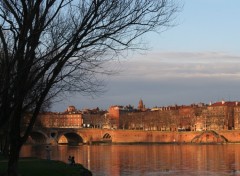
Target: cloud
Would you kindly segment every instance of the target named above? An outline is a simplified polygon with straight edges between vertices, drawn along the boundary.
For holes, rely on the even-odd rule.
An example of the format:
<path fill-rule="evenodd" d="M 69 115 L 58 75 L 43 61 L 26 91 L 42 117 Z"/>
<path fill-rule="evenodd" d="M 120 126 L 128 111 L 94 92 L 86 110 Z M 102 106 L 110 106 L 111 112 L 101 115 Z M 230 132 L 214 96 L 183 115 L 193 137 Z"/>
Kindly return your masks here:
<path fill-rule="evenodd" d="M 227 53 L 209 52 L 196 53 L 194 52 L 158 52 L 145 55 L 134 56 L 133 58 L 108 64 L 109 69 L 114 69 L 120 72 L 116 75 L 113 75 L 105 78 L 106 82 L 106 93 L 97 97 L 88 97 L 75 94 L 74 96 L 70 97 L 54 108 L 57 111 L 62 111 L 59 109 L 66 109 L 67 105 L 71 104 L 80 109 L 83 108 L 91 108 L 98 107 L 102 109 L 108 109 L 109 106 L 114 105 L 126 105 L 130 104 L 136 107 L 140 98 L 142 98 L 147 107 L 159 106 L 163 106 L 175 104 L 181 105 L 201 102 L 208 103 L 211 101 L 218 101 L 222 99 L 229 100 L 240 100 L 239 90 L 240 86 L 240 57 L 237 55 L 232 55 Z"/>
<path fill-rule="evenodd" d="M 145 79 L 160 80 L 172 78 L 204 78 L 208 77 L 217 78 L 224 77 L 234 79 L 240 79 L 240 56 L 231 55 L 224 53 L 211 52 L 207 53 L 198 53 L 176 52 L 170 52 L 166 53 L 155 53 L 148 55 L 142 55 L 137 58 L 130 59 L 120 64 L 124 68 L 119 75 L 119 79 L 128 79 L 132 80 L 137 79 Z"/>

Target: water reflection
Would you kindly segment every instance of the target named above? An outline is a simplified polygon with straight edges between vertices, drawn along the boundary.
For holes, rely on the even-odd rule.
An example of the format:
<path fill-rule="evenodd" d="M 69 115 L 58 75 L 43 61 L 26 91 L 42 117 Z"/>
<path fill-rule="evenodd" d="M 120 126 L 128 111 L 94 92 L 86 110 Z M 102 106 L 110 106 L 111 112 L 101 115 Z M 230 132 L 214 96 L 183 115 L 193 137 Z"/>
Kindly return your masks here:
<path fill-rule="evenodd" d="M 86 167 L 92 171 L 95 176 L 142 176 L 149 175 L 153 176 L 164 175 L 240 175 L 240 145 L 94 145 L 88 146 L 90 145 L 74 146 L 61 145 L 57 146 L 52 146 L 52 150 L 51 155 L 52 159 L 61 160 L 67 162 L 68 155 L 75 156 L 76 163 L 81 163 Z M 35 156 L 45 158 L 46 154 L 43 146 L 24 146 L 20 156 Z"/>

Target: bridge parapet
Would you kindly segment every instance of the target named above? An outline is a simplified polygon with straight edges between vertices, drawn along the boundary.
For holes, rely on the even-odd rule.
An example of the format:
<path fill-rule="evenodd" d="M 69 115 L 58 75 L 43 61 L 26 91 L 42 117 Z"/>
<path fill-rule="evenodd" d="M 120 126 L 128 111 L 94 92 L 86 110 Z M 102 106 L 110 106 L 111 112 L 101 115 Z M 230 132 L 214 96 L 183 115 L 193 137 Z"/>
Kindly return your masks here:
<path fill-rule="evenodd" d="M 155 131 L 133 130 L 117 130 L 105 129 L 83 128 L 53 128 L 49 129 L 34 129 L 32 136 L 32 139 L 37 141 L 36 143 L 42 142 L 48 144 L 56 144 L 61 143 L 78 144 L 80 143 L 85 144 L 89 144 L 99 142 L 125 143 L 186 143 L 200 143 L 200 141 L 211 142 L 240 142 L 240 130 L 229 131 L 225 131 L 197 132 L 196 131 L 190 132 L 185 132 Z"/>

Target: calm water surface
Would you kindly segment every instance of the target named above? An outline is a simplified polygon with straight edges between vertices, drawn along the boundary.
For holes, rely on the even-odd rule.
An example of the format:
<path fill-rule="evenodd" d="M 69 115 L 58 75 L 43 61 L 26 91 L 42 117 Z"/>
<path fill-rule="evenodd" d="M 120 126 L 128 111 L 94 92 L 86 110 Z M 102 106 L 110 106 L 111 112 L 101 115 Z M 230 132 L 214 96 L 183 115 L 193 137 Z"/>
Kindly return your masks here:
<path fill-rule="evenodd" d="M 227 144 L 229 145 L 96 145 L 68 146 L 66 145 L 52 146 L 51 157 L 52 159 L 61 160 L 67 162 L 68 155 L 74 155 L 77 163 L 81 163 L 87 168 L 91 170 L 94 176 L 156 176 L 165 175 L 174 176 L 191 175 L 193 176 L 198 175 L 203 176 L 207 175 L 209 176 L 240 175 L 240 145 L 233 145 Z M 22 148 L 21 156 L 35 156 L 43 158 L 46 158 L 45 146 L 33 146 L 27 145 Z"/>

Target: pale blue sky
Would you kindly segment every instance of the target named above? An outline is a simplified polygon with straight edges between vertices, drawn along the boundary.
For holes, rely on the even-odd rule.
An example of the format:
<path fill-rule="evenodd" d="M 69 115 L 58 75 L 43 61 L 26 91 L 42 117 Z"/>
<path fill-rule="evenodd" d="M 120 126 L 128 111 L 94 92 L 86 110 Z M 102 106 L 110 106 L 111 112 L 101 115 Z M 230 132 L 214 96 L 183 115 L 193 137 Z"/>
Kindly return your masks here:
<path fill-rule="evenodd" d="M 53 111 L 64 111 L 68 105 L 74 105 L 78 109 L 99 107 L 106 110 L 110 105 L 126 105 L 130 104 L 136 107 L 141 97 L 146 107 L 187 104 L 202 102 L 206 103 L 218 101 L 224 99 L 233 101 L 240 100 L 240 4 L 240 0 L 190 0 L 178 1 L 184 3 L 184 7 L 175 20 L 176 26 L 160 34 L 149 34 L 144 38 L 148 43 L 149 50 L 143 54 L 129 54 L 128 58 L 123 59 L 120 63 L 116 63 L 117 67 L 122 71 L 117 75 L 107 78 L 106 91 L 103 95 L 96 97 L 88 97 L 75 94 L 74 96 L 66 98 L 63 101 L 53 105 Z"/>
<path fill-rule="evenodd" d="M 185 0 L 183 10 L 179 14 L 176 20 L 179 26 L 174 27 L 163 33 L 162 33 L 160 37 L 155 36 L 149 45 L 153 45 L 160 50 L 177 51 L 223 51 L 227 52 L 240 53 L 239 47 L 240 31 L 239 33 L 240 25 L 240 21 L 238 20 L 240 16 L 240 0 Z"/>

